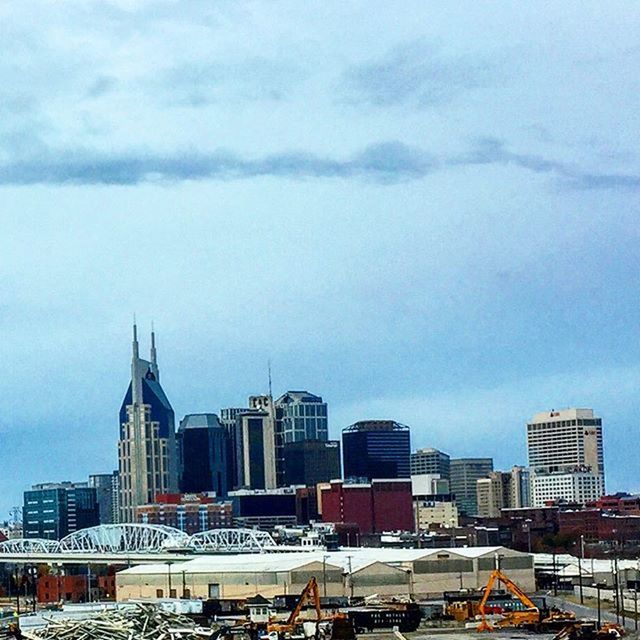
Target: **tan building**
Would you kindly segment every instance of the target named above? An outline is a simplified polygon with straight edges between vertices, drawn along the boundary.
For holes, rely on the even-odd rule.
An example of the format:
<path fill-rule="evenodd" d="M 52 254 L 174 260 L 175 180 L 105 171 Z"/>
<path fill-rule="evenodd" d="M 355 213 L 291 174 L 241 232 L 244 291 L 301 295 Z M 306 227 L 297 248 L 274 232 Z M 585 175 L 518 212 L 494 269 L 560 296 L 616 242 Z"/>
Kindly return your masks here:
<path fill-rule="evenodd" d="M 459 523 L 459 515 L 457 505 L 453 502 L 439 502 L 421 498 L 414 499 L 414 505 L 416 526 L 418 530 L 429 530 L 432 526 L 449 527 L 457 527 Z"/>
<path fill-rule="evenodd" d="M 266 597 L 282 594 L 299 593 L 312 575 L 316 577 L 322 594 L 336 596 L 384 594 L 390 596 L 439 596 L 443 592 L 462 588 L 477 589 L 483 587 L 499 560 L 501 568 L 525 591 L 534 591 L 533 556 L 501 547 L 476 547 L 449 549 L 385 549 L 359 548 L 336 552 L 273 553 L 205 556 L 170 564 L 142 565 L 123 570 L 116 575 L 117 600 L 164 597 L 169 595 L 194 597 L 247 598 L 260 594 Z"/>
<path fill-rule="evenodd" d="M 493 471 L 488 473 L 486 478 L 477 479 L 476 484 L 478 515 L 482 517 L 496 518 L 501 516 L 501 509 L 529 507 L 530 503 L 529 474 L 526 468 L 515 465 L 509 472 Z"/>

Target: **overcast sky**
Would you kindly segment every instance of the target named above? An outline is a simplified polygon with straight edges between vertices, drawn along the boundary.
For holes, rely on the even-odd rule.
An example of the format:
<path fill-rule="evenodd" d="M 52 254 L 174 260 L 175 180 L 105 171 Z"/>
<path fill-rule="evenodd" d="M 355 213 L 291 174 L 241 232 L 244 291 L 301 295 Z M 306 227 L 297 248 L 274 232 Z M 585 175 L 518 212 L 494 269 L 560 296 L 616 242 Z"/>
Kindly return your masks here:
<path fill-rule="evenodd" d="M 331 436 L 358 418 L 392 418 L 412 426 L 412 446 L 437 446 L 454 456 L 493 455 L 498 469 L 526 462 L 525 423 L 537 411 L 572 406 L 593 407 L 603 419 L 608 490 L 639 489 L 637 439 L 640 418 L 639 271 L 640 8 L 634 2 L 502 2 L 162 1 L 19 1 L 0 4 L 0 331 L 0 438 L 3 463 L 0 520 L 32 482 L 85 478 L 90 472 L 107 472 L 117 467 L 118 410 L 129 379 L 131 320 L 136 312 L 144 350 L 155 321 L 162 382 L 178 416 L 245 404 L 247 395 L 267 391 L 267 361 L 272 361 L 274 393 L 303 387 L 329 402 Z"/>

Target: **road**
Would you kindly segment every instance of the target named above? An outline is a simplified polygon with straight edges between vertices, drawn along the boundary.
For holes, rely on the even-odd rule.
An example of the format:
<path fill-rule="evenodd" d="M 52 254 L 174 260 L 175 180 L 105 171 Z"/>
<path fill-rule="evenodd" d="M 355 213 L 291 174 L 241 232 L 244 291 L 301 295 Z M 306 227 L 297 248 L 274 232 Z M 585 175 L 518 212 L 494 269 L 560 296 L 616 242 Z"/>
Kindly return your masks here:
<path fill-rule="evenodd" d="M 554 606 L 560 609 L 573 611 L 578 618 L 588 618 L 596 620 L 598 618 L 597 609 L 562 599 L 561 597 L 557 597 L 546 595 L 546 599 L 549 606 Z M 618 622 L 615 612 L 604 609 L 611 603 L 602 603 L 601 618 L 602 622 Z M 634 620 L 627 617 L 624 625 L 627 630 L 636 630 L 636 624 Z M 622 624 L 622 617 L 620 617 L 619 623 Z"/>

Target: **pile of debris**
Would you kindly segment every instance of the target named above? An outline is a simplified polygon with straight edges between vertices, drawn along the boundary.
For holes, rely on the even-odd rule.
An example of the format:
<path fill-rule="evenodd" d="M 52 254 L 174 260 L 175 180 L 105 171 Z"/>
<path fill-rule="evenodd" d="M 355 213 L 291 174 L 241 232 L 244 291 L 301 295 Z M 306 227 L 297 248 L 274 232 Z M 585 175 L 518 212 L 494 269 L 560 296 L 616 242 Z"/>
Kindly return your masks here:
<path fill-rule="evenodd" d="M 145 603 L 135 603 L 135 607 L 124 609 L 114 609 L 102 611 L 87 619 L 77 620 L 61 619 L 51 620 L 42 628 L 21 632 L 22 637 L 28 640 L 204 640 L 215 640 L 220 632 L 198 626 L 188 617 L 162 610 L 156 605 Z"/>

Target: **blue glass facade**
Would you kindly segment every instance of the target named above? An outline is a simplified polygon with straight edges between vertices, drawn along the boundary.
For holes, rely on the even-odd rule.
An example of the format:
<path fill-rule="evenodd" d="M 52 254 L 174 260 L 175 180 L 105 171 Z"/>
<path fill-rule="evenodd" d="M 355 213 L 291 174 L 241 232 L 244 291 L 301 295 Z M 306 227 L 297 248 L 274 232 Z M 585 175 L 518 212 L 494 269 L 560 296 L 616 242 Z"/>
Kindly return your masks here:
<path fill-rule="evenodd" d="M 392 421 L 382 420 L 361 421 L 344 429 L 342 434 L 344 475 L 345 479 L 357 478 L 369 481 L 373 479 L 394 479 L 410 477 L 410 428 Z"/>
<path fill-rule="evenodd" d="M 228 438 L 226 430 L 219 420 L 216 414 L 191 414 L 184 417 L 180 424 L 177 434 L 180 467 L 179 478 L 180 492 L 185 493 L 215 492 L 219 496 L 226 496 L 228 489 L 228 464 L 227 460 L 228 448 Z"/>
<path fill-rule="evenodd" d="M 75 486 L 71 483 L 66 484 L 37 485 L 28 491 L 24 492 L 23 515 L 23 530 L 25 538 L 40 538 L 58 540 L 72 532 L 99 524 L 99 508 L 95 488 L 83 486 Z"/>

